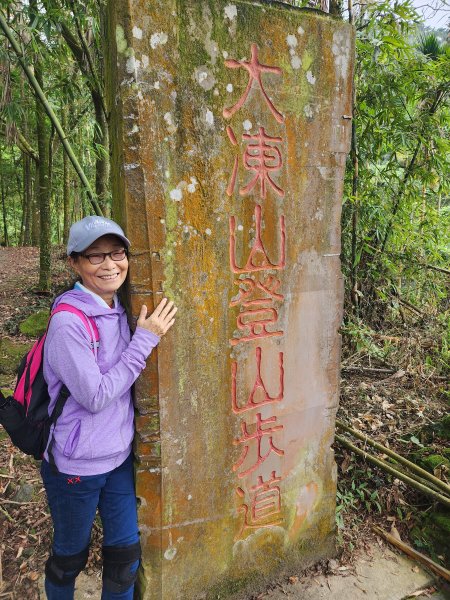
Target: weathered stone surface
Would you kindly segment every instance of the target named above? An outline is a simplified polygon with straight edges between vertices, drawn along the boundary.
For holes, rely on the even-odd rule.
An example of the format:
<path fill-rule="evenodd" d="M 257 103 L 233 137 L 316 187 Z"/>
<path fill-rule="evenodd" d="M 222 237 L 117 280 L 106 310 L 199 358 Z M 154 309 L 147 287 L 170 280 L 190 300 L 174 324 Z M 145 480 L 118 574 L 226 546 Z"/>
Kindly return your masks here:
<path fill-rule="evenodd" d="M 324 15 L 271 2 L 184 0 L 113 0 L 110 5 L 111 25 L 117 45 L 111 49 L 110 88 L 113 112 L 116 216 L 121 219 L 132 242 L 131 299 L 134 315 L 145 301 L 150 310 L 164 293 L 180 306 L 176 325 L 162 341 L 137 384 L 137 482 L 143 550 L 142 594 L 147 599 L 223 598 L 250 584 L 256 588 L 288 564 L 306 564 L 333 551 L 335 472 L 332 445 L 338 394 L 342 284 L 340 272 L 340 213 L 344 165 L 349 146 L 354 34 L 349 26 Z"/>

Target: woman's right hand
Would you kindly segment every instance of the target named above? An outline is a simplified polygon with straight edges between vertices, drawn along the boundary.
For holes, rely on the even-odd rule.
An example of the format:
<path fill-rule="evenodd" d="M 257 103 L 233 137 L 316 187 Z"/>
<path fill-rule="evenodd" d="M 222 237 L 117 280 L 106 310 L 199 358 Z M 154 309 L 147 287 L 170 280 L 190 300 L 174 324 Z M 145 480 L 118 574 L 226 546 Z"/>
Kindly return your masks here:
<path fill-rule="evenodd" d="M 175 321 L 174 317 L 178 307 L 175 307 L 173 301 L 168 301 L 168 298 L 163 298 L 151 315 L 147 317 L 147 309 L 146 304 L 142 306 L 137 322 L 137 326 L 141 327 L 161 337 L 171 328 Z"/>

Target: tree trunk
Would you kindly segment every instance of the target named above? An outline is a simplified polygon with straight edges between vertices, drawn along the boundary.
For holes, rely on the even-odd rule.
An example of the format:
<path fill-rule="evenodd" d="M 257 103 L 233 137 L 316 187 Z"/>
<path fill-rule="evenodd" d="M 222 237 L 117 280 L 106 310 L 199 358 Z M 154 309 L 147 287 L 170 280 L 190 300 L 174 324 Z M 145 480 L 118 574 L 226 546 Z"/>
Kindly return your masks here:
<path fill-rule="evenodd" d="M 3 240 L 2 245 L 7 246 L 9 245 L 9 242 L 7 226 L 7 219 L 5 197 L 5 190 L 3 174 L 2 163 L 2 153 L 0 147 L 0 177 L 1 197 L 2 205 L 3 227 Z"/>
<path fill-rule="evenodd" d="M 39 202 L 39 196 L 40 184 L 39 182 L 40 172 L 38 163 L 35 163 L 35 168 L 34 187 L 32 195 L 32 206 L 31 223 L 32 237 L 31 241 L 33 246 L 39 246 L 40 232 L 40 225 Z"/>
<path fill-rule="evenodd" d="M 31 158 L 23 152 L 23 191 L 24 189 L 23 197 L 24 207 L 23 226 L 23 230 L 21 243 L 25 246 L 30 246 L 31 244 L 32 233 L 31 229 L 32 213 L 31 167 Z"/>
<path fill-rule="evenodd" d="M 105 216 L 109 216 L 110 212 L 109 193 L 109 172 L 110 168 L 109 159 L 109 145 L 108 124 L 105 117 L 100 97 L 93 91 L 92 96 L 94 104 L 95 114 L 97 125 L 94 131 L 93 143 L 96 154 L 96 171 L 95 190 L 102 211 Z"/>
<path fill-rule="evenodd" d="M 69 230 L 71 222 L 70 189 L 70 171 L 68 158 L 66 152 L 63 152 L 63 243 L 67 244 L 69 234 Z M 64 131 L 68 131 L 68 113 L 69 109 L 68 105 L 64 105 L 62 112 L 62 124 Z"/>
<path fill-rule="evenodd" d="M 37 94 L 35 100 L 36 128 L 36 135 L 38 148 L 39 160 L 38 170 L 39 174 L 38 203 L 39 208 L 40 236 L 39 242 L 40 248 L 40 257 L 39 290 L 43 292 L 50 292 L 51 262 L 51 230 L 49 168 L 49 137 L 46 125 L 46 115 L 45 110 Z M 34 60 L 35 77 L 42 90 L 43 84 L 42 67 L 38 56 L 36 53 Z M 30 17 L 33 18 L 33 14 L 37 14 L 37 0 L 30 0 Z"/>

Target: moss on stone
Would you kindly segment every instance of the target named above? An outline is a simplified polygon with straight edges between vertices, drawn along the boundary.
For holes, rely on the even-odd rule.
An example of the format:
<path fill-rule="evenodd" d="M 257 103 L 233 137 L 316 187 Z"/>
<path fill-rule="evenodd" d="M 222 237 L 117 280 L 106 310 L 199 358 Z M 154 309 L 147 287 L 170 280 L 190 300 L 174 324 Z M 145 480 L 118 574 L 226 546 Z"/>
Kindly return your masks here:
<path fill-rule="evenodd" d="M 444 416 L 438 424 L 439 435 L 445 439 L 450 440 L 450 414 L 449 414 L 445 416 Z"/>
<path fill-rule="evenodd" d="M 42 310 L 37 312 L 30 315 L 24 321 L 20 323 L 19 328 L 20 332 L 25 335 L 36 338 L 43 334 L 45 331 L 47 326 L 49 315 L 48 311 Z"/>
<path fill-rule="evenodd" d="M 433 454 L 426 456 L 422 457 L 417 461 L 420 466 L 425 469 L 431 473 L 433 473 L 436 468 L 443 465 L 450 468 L 450 461 L 441 454 Z"/>
<path fill-rule="evenodd" d="M 26 353 L 30 348 L 29 344 L 18 343 L 8 339 L 4 338 L 0 340 L 0 374 L 9 375 L 16 373 L 21 360 Z"/>

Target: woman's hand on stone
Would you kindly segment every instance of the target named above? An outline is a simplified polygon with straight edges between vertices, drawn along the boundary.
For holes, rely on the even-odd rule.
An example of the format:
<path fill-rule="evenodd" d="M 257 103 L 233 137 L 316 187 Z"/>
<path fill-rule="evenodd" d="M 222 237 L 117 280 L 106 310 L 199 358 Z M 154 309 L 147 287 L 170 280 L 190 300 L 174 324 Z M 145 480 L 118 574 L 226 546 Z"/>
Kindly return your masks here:
<path fill-rule="evenodd" d="M 175 321 L 174 317 L 178 307 L 175 307 L 173 301 L 168 301 L 168 298 L 163 298 L 152 314 L 147 317 L 147 309 L 146 304 L 142 306 L 137 322 L 137 326 L 141 327 L 161 337 L 171 328 Z"/>

